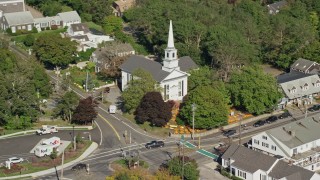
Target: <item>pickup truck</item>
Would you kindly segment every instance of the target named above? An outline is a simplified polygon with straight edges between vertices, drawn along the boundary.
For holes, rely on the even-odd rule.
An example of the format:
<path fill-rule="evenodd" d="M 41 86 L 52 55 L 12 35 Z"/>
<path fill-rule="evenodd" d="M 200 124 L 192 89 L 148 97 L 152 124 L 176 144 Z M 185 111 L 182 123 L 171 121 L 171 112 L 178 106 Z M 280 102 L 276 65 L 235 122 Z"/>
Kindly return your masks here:
<path fill-rule="evenodd" d="M 56 126 L 49 126 L 43 125 L 42 128 L 36 131 L 36 134 L 39 135 L 50 134 L 59 132 L 58 131 L 58 130 Z"/>

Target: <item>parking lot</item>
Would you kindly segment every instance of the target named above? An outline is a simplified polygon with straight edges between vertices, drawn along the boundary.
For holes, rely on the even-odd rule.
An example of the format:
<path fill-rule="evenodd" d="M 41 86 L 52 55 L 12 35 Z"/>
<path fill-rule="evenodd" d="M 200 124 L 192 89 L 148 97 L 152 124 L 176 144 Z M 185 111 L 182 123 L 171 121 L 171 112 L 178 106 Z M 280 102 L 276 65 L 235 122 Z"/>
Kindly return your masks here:
<path fill-rule="evenodd" d="M 61 140 L 71 141 L 72 139 L 72 130 L 62 130 L 57 133 L 44 135 L 39 136 L 39 135 L 34 134 L 23 136 L 17 137 L 13 137 L 6 139 L 0 139 L 0 163 L 1 163 L 5 162 L 8 158 L 16 156 L 17 157 L 21 157 L 25 159 L 27 159 L 31 157 L 34 157 L 34 155 L 30 153 L 30 152 L 38 142 L 42 139 L 46 138 L 50 138 L 56 136 L 61 138 Z M 84 138 L 88 138 L 88 135 L 83 133 L 84 132 L 89 132 L 87 131 L 79 130 L 75 130 L 74 136 L 75 134 L 75 136 L 79 133 Z"/>

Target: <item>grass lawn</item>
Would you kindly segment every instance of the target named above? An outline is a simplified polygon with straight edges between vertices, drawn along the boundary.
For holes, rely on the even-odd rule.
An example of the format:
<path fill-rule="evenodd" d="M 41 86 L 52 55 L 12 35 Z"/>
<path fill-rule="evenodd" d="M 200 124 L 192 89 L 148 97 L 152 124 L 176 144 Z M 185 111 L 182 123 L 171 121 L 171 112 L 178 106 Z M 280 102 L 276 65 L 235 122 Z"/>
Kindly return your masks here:
<path fill-rule="evenodd" d="M 21 171 L 21 175 L 26 174 L 32 173 L 44 170 L 49 169 L 54 167 L 53 164 L 40 166 L 36 166 L 32 163 L 21 163 L 23 164 L 18 164 L 23 167 L 24 170 Z M 82 155 L 83 153 L 92 143 L 91 141 L 83 141 L 84 144 L 83 145 L 81 149 L 81 150 L 76 151 L 76 155 L 69 158 L 66 158 L 69 156 L 65 156 L 66 159 L 65 159 L 64 163 L 67 163 L 76 159 Z M 2 177 L 20 175 L 20 171 L 19 170 L 9 174 L 5 174 L 4 172 L 6 168 L 5 167 L 1 167 L 3 168 L 0 168 L 0 177 Z M 57 161 L 57 165 L 60 165 L 61 163 L 61 156 L 63 155 L 61 155 L 56 159 Z M 47 157 L 47 159 L 44 159 L 43 162 L 48 162 L 53 161 Z M 71 148 L 71 144 L 66 148 L 65 152 L 66 151 Z"/>
<path fill-rule="evenodd" d="M 47 30 L 36 33 L 32 33 L 34 36 L 36 40 L 39 36 L 40 36 L 44 34 L 48 35 L 53 34 L 58 34 L 62 32 L 63 32 L 67 31 L 63 28 L 59 28 L 61 29 L 53 30 Z M 22 34 L 24 35 L 12 36 L 11 40 L 12 38 L 12 41 L 21 42 L 22 42 L 27 35 L 28 34 Z"/>
<path fill-rule="evenodd" d="M 85 22 L 85 24 L 87 24 L 89 28 L 92 28 L 97 30 L 103 32 L 103 28 L 99 25 L 98 25 L 93 22 Z"/>
<path fill-rule="evenodd" d="M 150 133 L 157 136 L 167 137 L 169 135 L 170 129 L 162 127 L 158 127 L 152 126 L 151 127 L 150 122 L 146 122 L 143 124 L 137 124 L 140 128 L 148 132 L 149 133 Z M 128 119 L 134 122 L 135 122 L 134 117 L 134 115 L 132 114 L 124 113 L 123 116 Z"/>

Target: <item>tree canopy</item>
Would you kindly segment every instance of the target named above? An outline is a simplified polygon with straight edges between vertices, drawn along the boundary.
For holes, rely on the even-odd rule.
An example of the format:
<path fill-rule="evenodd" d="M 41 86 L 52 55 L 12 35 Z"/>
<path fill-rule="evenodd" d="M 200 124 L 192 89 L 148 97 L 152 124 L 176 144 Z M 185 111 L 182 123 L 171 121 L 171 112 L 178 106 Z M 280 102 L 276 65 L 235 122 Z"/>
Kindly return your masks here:
<path fill-rule="evenodd" d="M 192 125 L 192 104 L 196 104 L 195 115 L 195 128 L 203 129 L 207 129 L 221 126 L 227 124 L 228 106 L 228 101 L 225 94 L 221 91 L 210 86 L 200 85 L 188 94 L 186 99 L 180 111 L 179 116 L 184 120 L 190 125 Z"/>
<path fill-rule="evenodd" d="M 41 35 L 36 41 L 34 47 L 34 49 L 37 59 L 42 62 L 48 66 L 54 66 L 65 67 L 69 64 L 75 61 L 77 52 L 76 49 L 76 43 L 75 41 L 71 41 L 70 38 L 63 38 L 59 35 L 51 35 L 49 36 L 45 35 Z"/>
<path fill-rule="evenodd" d="M 123 102 L 125 111 L 132 113 L 136 110 L 142 99 L 144 95 L 148 92 L 156 91 L 160 91 L 158 87 L 157 89 L 156 83 L 151 74 L 141 69 L 138 69 L 134 71 L 132 75 L 132 79 L 128 84 L 127 88 L 123 91 L 122 96 L 121 95 Z"/>
<path fill-rule="evenodd" d="M 56 116 L 60 116 L 63 119 L 69 121 L 67 122 L 71 122 L 72 115 L 76 108 L 79 103 L 79 99 L 78 95 L 75 92 L 71 91 L 67 91 L 69 92 L 66 92 L 58 103 L 57 107 L 55 108 L 54 112 Z"/>
<path fill-rule="evenodd" d="M 182 179 L 191 180 L 195 180 L 199 179 L 199 170 L 197 170 L 198 166 L 198 165 L 195 160 L 192 159 L 186 156 L 184 157 L 180 156 L 176 156 L 169 161 L 167 165 L 168 167 L 168 169 L 171 175 L 183 177 Z M 182 173 L 182 166 L 184 166 L 184 170 L 182 175 Z M 183 162 L 182 158 L 184 158 L 184 164 L 182 164 Z"/>
<path fill-rule="evenodd" d="M 228 83 L 227 88 L 229 90 L 231 97 L 231 101 L 233 105 L 239 108 L 247 111 L 254 114 L 260 114 L 274 107 L 279 101 L 281 97 L 281 93 L 278 90 L 277 84 L 275 78 L 269 75 L 264 73 L 261 68 L 255 67 L 247 67 L 242 69 L 242 71 L 238 72 L 234 72 L 231 76 L 230 82 Z"/>
<path fill-rule="evenodd" d="M 139 106 L 137 108 L 135 112 L 135 118 L 137 122 L 142 124 L 147 121 L 151 123 L 153 125 L 160 127 L 164 126 L 170 119 L 172 115 L 170 105 L 163 101 L 162 95 L 158 92 L 147 92 L 142 99 Z"/>
<path fill-rule="evenodd" d="M 7 49 L 0 49 L 0 88 L 1 92 L 0 101 L 0 125 L 2 125 L 9 129 L 14 128 L 12 129 L 26 127 L 26 125 L 31 123 L 37 121 L 38 117 L 40 113 L 39 103 L 42 98 L 47 98 L 52 91 L 48 76 L 46 74 L 43 67 L 38 63 L 31 59 L 25 61 L 16 56 L 11 52 Z"/>
<path fill-rule="evenodd" d="M 82 99 L 80 100 L 78 105 L 75 110 L 72 116 L 71 122 L 77 124 L 88 124 L 92 123 L 97 116 L 97 112 L 95 109 L 96 104 L 91 96 L 87 97 L 89 98 Z"/>

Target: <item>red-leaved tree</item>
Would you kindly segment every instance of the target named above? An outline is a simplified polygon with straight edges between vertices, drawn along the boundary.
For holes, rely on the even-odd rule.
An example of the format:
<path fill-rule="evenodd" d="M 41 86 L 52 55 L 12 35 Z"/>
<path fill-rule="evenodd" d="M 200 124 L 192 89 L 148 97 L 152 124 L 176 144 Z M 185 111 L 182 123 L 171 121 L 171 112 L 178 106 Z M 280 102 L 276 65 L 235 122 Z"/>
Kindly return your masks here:
<path fill-rule="evenodd" d="M 96 105 L 97 105 L 96 103 L 91 96 L 89 98 L 83 99 L 80 100 L 78 105 L 76 108 L 74 113 L 72 117 L 72 123 L 86 125 L 92 123 L 95 118 L 97 117 L 97 113 L 95 109 Z"/>

